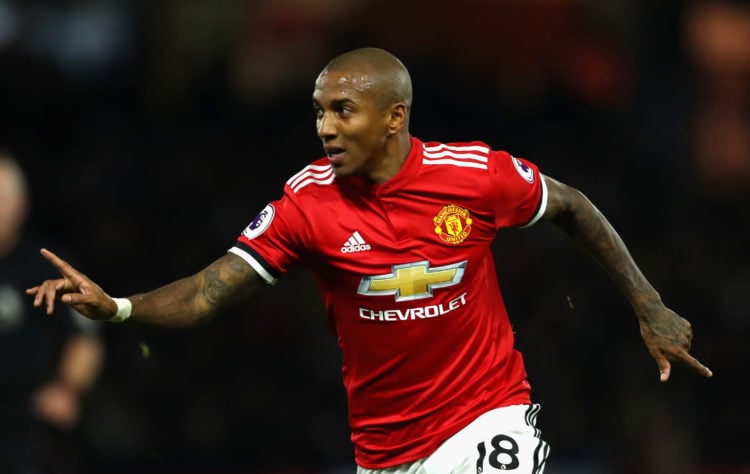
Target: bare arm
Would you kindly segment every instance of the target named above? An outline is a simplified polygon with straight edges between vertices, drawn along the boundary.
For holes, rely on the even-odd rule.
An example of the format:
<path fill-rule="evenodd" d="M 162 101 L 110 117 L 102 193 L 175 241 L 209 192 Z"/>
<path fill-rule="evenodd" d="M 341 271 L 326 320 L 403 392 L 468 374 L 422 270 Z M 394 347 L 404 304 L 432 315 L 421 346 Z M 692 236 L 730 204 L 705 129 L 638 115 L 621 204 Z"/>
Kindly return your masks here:
<path fill-rule="evenodd" d="M 641 272 L 621 238 L 601 212 L 578 190 L 545 176 L 549 193 L 547 208 L 543 217 L 565 232 L 588 252 L 608 273 L 632 305 L 639 320 L 641 335 L 650 353 L 657 363 L 662 381 L 668 381 L 671 371 L 671 361 L 681 361 L 701 375 L 710 377 L 712 372 L 689 354 L 692 338 L 692 329 L 690 323 L 665 306 L 658 293 Z"/>
<path fill-rule="evenodd" d="M 86 393 L 93 387 L 100 373 L 105 352 L 103 341 L 96 335 L 76 335 L 70 337 L 64 346 L 57 377 L 70 389 L 78 393 Z"/>
<path fill-rule="evenodd" d="M 129 297 L 133 307 L 130 321 L 151 325 L 175 327 L 196 325 L 209 320 L 224 308 L 253 293 L 260 285 L 260 278 L 254 270 L 239 257 L 233 254 L 226 254 L 215 261 L 201 271 L 189 277 L 181 279 L 149 292 Z M 106 320 L 115 315 L 117 307 L 113 299 L 89 278 L 48 250 L 42 249 L 41 254 L 59 270 L 61 278 L 46 281 L 36 287 L 28 289 L 26 293 L 34 296 L 34 305 L 38 307 L 45 305 L 48 315 L 53 312 L 56 299 L 70 305 L 80 313 L 91 319 Z"/>
<path fill-rule="evenodd" d="M 183 326 L 204 323 L 227 307 L 250 295 L 256 291 L 261 281 L 259 277 L 249 264 L 236 255 L 228 253 L 215 261 L 198 273 L 190 277 L 179 280 L 147 293 L 130 297 L 133 307 L 130 320 L 151 325 L 168 326 Z"/>

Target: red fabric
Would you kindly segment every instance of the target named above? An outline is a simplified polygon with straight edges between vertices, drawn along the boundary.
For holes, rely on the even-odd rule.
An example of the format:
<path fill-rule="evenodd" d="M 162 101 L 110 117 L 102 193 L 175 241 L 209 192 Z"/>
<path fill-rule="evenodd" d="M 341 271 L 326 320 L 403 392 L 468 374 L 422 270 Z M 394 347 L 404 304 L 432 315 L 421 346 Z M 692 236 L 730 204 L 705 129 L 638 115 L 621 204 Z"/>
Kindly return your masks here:
<path fill-rule="evenodd" d="M 366 468 L 386 468 L 425 457 L 447 438 L 489 409 L 531 401 L 521 354 L 514 350 L 513 334 L 498 285 L 490 245 L 499 227 L 524 225 L 533 219 L 545 197 L 537 166 L 478 142 L 449 144 L 425 143 L 412 137 L 412 149 L 403 168 L 394 178 L 380 185 L 370 185 L 358 178 L 333 178 L 326 158 L 320 159 L 288 181 L 282 198 L 271 203 L 262 226 L 256 220 L 238 239 L 234 249 L 255 267 L 267 269 L 270 282 L 298 263 L 311 269 L 320 287 L 331 324 L 337 336 L 343 355 L 342 375 L 348 396 L 350 425 L 357 463 Z"/>

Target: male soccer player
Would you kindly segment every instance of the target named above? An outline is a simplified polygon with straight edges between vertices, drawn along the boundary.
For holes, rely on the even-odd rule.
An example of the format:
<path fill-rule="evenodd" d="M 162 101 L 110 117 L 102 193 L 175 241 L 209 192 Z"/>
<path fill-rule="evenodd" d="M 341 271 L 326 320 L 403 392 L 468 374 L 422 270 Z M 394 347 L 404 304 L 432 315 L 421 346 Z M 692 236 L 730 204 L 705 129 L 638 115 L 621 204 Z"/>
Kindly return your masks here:
<path fill-rule="evenodd" d="M 135 322 L 166 326 L 190 325 L 209 319 L 226 307 L 255 292 L 261 282 L 273 284 L 293 265 L 306 265 L 316 278 L 343 355 L 342 374 L 348 397 L 349 419 L 359 473 L 543 472 L 549 450 L 534 422 L 540 405 L 532 403 L 522 356 L 514 348 L 513 334 L 498 285 L 490 246 L 499 228 L 532 225 L 541 220 L 552 222 L 583 246 L 607 271 L 635 309 L 644 342 L 659 367 L 662 382 L 670 377 L 671 361 L 681 361 L 705 377 L 712 372 L 690 355 L 691 324 L 666 307 L 638 268 L 616 231 L 582 193 L 540 173 L 536 165 L 479 141 L 448 144 L 422 141 L 408 132 L 413 86 L 408 72 L 400 60 L 382 49 L 364 48 L 342 54 L 328 63 L 316 80 L 312 99 L 325 155 L 288 179 L 282 196 L 265 207 L 244 230 L 227 253 L 196 274 L 154 290 L 126 298 L 112 298 L 87 277 L 46 249 L 41 252 L 63 275 L 28 290 L 37 305 L 52 313 L 56 297 L 93 319 Z"/>

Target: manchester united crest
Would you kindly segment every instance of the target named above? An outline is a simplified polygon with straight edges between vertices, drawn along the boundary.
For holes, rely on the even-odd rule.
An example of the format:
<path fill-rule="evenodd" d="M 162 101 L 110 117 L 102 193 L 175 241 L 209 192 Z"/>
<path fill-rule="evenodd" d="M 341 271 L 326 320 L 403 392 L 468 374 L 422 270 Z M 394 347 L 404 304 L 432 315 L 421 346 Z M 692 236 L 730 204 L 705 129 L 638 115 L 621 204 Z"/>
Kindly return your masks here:
<path fill-rule="evenodd" d="M 445 242 L 456 245 L 461 243 L 467 238 L 471 231 L 471 226 L 473 221 L 468 210 L 453 204 L 444 207 L 433 219 L 435 233 Z"/>

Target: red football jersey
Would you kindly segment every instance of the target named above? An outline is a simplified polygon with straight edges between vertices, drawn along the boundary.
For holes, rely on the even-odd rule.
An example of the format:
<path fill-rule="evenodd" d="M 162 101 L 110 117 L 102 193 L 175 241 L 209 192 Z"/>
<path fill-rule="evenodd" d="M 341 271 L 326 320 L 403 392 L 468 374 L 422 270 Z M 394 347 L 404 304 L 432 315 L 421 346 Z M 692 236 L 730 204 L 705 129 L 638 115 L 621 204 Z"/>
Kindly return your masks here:
<path fill-rule="evenodd" d="M 428 456 L 445 440 L 490 408 L 531 402 L 522 356 L 514 348 L 514 337 L 498 284 L 490 245 L 500 227 L 531 225 L 545 212 L 547 190 L 536 166 L 479 142 L 445 144 L 420 141 L 412 136 L 410 153 L 398 175 L 377 186 L 356 177 L 336 178 L 326 157 L 314 162 L 287 181 L 282 199 L 269 203 L 247 227 L 229 251 L 242 257 L 270 284 L 297 263 L 309 268 L 317 281 L 342 352 L 342 375 L 348 398 L 349 419 L 357 464 L 367 468 L 386 468 Z"/>

